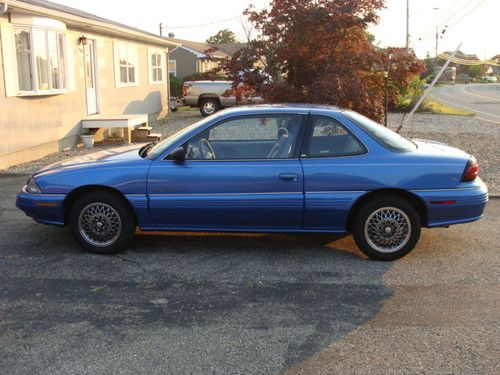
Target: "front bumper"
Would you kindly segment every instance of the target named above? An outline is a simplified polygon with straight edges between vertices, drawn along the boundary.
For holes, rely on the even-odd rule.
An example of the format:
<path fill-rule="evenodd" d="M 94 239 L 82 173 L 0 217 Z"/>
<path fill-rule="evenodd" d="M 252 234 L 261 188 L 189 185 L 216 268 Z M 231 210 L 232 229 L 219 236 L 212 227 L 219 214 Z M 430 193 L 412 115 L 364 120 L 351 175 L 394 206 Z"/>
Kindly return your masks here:
<path fill-rule="evenodd" d="M 28 216 L 32 218 L 36 221 L 44 224 L 57 225 L 62 226 L 65 224 L 64 219 L 64 214 L 63 203 L 66 195 L 52 194 L 33 194 L 27 193 L 24 186 L 22 191 L 17 195 L 16 206 L 24 212 Z"/>
<path fill-rule="evenodd" d="M 463 183 L 459 188 L 453 189 L 419 190 L 412 192 L 420 197 L 425 204 L 427 209 L 427 227 L 431 228 L 475 221 L 482 217 L 488 200 L 488 191 L 486 185 L 479 177 L 473 183 Z"/>

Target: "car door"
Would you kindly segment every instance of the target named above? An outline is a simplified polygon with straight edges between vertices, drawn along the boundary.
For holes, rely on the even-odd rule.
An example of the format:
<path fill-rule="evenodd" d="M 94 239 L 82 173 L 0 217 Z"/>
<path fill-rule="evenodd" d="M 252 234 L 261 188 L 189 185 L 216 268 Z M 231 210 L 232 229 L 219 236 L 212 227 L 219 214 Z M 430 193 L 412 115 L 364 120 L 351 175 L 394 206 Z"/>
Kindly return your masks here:
<path fill-rule="evenodd" d="M 355 200 L 364 194 L 365 190 L 377 187 L 370 178 L 371 174 L 375 173 L 373 166 L 366 162 L 367 149 L 355 134 L 344 124 L 334 117 L 326 115 L 310 115 L 308 129 L 301 155 L 301 161 L 303 166 L 305 199 L 304 212 L 304 229 L 344 232 L 346 219 L 350 208 Z"/>
<path fill-rule="evenodd" d="M 182 145 L 187 154 L 184 163 L 175 162 L 167 158 L 157 160 L 151 165 L 148 181 L 148 188 L 150 211 L 153 220 L 160 229 L 239 230 L 294 230 L 302 227 L 303 202 L 303 174 L 298 155 L 305 123 L 304 116 L 297 114 L 261 114 L 226 119 L 199 133 Z"/>

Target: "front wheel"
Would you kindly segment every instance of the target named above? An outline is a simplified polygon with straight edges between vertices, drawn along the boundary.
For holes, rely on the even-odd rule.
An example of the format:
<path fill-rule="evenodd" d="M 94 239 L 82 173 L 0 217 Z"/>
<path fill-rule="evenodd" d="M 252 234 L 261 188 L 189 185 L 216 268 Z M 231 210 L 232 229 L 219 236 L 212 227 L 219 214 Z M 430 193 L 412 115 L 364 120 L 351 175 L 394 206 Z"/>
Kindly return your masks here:
<path fill-rule="evenodd" d="M 135 231 L 135 221 L 131 211 L 122 198 L 112 193 L 104 191 L 96 191 L 83 195 L 76 200 L 71 208 L 69 215 L 69 227 L 72 234 L 85 250 L 93 253 L 104 254 L 110 254 L 115 253 L 123 249 L 133 238 Z"/>
<path fill-rule="evenodd" d="M 201 100 L 199 105 L 200 113 L 204 116 L 209 116 L 215 113 L 220 110 L 220 105 L 219 101 L 215 98 L 207 98 Z"/>
<path fill-rule="evenodd" d="M 415 208 L 407 201 L 401 198 L 394 196 L 382 196 L 369 201 L 356 213 L 352 227 L 352 232 L 356 243 L 362 252 L 372 259 L 386 261 L 394 260 L 402 257 L 409 253 L 415 246 L 419 239 L 421 227 L 421 220 Z"/>

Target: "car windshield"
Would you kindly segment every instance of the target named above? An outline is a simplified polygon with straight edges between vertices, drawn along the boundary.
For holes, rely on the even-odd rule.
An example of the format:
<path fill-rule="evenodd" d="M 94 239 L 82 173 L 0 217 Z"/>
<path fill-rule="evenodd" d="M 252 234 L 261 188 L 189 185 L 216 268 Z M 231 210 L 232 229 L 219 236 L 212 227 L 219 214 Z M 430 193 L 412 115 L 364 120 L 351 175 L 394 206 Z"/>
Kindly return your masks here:
<path fill-rule="evenodd" d="M 343 114 L 351 121 L 384 146 L 392 150 L 400 152 L 406 152 L 413 151 L 418 147 L 414 143 L 406 139 L 395 132 L 358 113 L 351 111 L 344 111 Z"/>
<path fill-rule="evenodd" d="M 165 139 L 157 143 L 150 147 L 145 156 L 149 159 L 153 160 L 159 156 L 172 144 L 183 137 L 183 136 L 199 126 L 202 126 L 213 119 L 213 116 L 210 116 L 199 121 L 187 127 L 182 129 L 176 133 Z"/>

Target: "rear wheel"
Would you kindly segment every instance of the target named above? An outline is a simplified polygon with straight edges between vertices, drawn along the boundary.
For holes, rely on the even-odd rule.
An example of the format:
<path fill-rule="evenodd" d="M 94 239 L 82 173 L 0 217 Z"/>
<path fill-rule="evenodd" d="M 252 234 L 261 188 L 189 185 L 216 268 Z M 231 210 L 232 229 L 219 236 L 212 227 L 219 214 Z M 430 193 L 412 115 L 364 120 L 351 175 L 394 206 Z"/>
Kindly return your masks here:
<path fill-rule="evenodd" d="M 209 116 L 215 113 L 220 110 L 220 105 L 219 101 L 215 98 L 207 98 L 201 100 L 199 106 L 200 111 L 203 116 Z"/>
<path fill-rule="evenodd" d="M 135 231 L 135 223 L 133 215 L 130 209 L 122 199 L 115 194 L 104 191 L 95 191 L 83 195 L 77 199 L 71 208 L 69 215 L 69 227 L 72 234 L 85 250 L 93 253 L 104 254 L 111 254 L 122 250 L 133 238 Z"/>
<path fill-rule="evenodd" d="M 372 259 L 385 261 L 394 260 L 402 257 L 409 253 L 415 246 L 419 239 L 421 227 L 421 220 L 416 210 L 408 201 L 396 196 L 382 196 L 369 201 L 356 213 L 352 227 L 352 232 L 356 243 L 362 252 Z"/>

